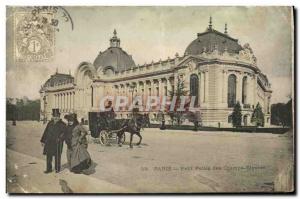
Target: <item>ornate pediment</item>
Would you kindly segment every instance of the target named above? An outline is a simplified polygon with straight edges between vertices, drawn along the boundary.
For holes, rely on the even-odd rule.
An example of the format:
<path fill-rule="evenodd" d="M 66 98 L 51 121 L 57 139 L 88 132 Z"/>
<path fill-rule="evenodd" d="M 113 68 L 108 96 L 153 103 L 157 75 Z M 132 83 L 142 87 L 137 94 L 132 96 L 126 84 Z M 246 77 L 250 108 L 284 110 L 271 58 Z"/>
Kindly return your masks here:
<path fill-rule="evenodd" d="M 207 61 L 204 59 L 202 59 L 198 57 L 194 56 L 188 56 L 188 57 L 178 64 L 179 69 L 180 68 L 184 68 L 185 67 L 190 71 L 196 70 L 197 68 L 198 63 L 200 62 Z"/>
<path fill-rule="evenodd" d="M 239 53 L 239 57 L 242 59 L 247 60 L 254 64 L 258 63 L 257 62 L 257 59 L 254 54 L 252 49 L 248 43 L 246 43 L 243 47 L 243 48 Z"/>

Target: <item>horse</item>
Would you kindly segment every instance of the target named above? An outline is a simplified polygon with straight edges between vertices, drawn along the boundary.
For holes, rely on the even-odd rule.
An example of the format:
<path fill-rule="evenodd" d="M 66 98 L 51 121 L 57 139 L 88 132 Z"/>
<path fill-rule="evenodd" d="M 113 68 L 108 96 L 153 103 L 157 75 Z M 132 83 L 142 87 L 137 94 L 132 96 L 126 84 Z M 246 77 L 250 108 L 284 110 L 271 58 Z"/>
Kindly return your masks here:
<path fill-rule="evenodd" d="M 126 132 L 130 133 L 130 148 L 133 148 L 132 143 L 134 133 L 135 134 L 139 137 L 140 141 L 136 144 L 139 145 L 140 145 L 142 140 L 142 137 L 140 133 L 141 129 L 142 129 L 146 122 L 146 118 L 142 115 L 138 115 L 140 114 L 137 115 L 130 119 L 125 121 L 120 130 L 117 131 L 118 140 L 118 144 L 121 148 L 122 144 L 121 141 L 124 134 Z"/>

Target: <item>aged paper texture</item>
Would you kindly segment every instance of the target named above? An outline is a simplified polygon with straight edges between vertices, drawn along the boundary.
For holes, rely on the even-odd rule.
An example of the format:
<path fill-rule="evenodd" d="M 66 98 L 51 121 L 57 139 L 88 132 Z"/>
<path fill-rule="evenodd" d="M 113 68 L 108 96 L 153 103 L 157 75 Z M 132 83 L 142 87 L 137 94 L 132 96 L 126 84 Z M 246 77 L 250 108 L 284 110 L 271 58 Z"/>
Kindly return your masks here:
<path fill-rule="evenodd" d="M 48 6 L 7 6 L 6 25 L 6 148 L 7 192 L 11 194 L 51 193 L 66 194 L 141 193 L 291 193 L 295 192 L 294 129 L 294 15 L 292 7 L 211 7 L 189 6 L 185 7 L 167 6 L 162 7 Z"/>

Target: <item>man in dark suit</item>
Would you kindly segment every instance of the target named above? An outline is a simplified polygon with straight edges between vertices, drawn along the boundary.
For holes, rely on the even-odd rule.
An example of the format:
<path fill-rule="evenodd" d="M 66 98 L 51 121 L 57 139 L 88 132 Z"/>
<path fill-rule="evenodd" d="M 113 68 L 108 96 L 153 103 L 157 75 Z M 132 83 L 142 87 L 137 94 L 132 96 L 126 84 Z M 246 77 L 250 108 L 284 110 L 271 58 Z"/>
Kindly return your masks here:
<path fill-rule="evenodd" d="M 61 157 L 63 145 L 65 130 L 66 132 L 66 126 L 64 122 L 60 119 L 60 114 L 59 109 L 52 109 L 52 118 L 50 122 L 48 123 L 41 139 L 42 146 L 44 147 L 43 154 L 46 155 L 46 160 L 47 166 L 46 171 L 43 172 L 46 173 L 51 173 L 52 171 L 52 160 L 54 156 L 55 158 L 55 169 L 56 173 L 60 172 L 61 166 Z"/>

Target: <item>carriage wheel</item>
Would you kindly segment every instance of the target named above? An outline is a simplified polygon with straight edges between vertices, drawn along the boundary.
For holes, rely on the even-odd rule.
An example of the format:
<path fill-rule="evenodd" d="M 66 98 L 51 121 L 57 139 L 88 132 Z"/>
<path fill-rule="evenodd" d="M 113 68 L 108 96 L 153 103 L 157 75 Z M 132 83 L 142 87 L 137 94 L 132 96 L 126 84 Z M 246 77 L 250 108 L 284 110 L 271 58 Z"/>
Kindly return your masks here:
<path fill-rule="evenodd" d="M 108 143 L 108 132 L 106 130 L 102 130 L 100 133 L 99 138 L 100 144 L 103 145 L 107 145 Z"/>

